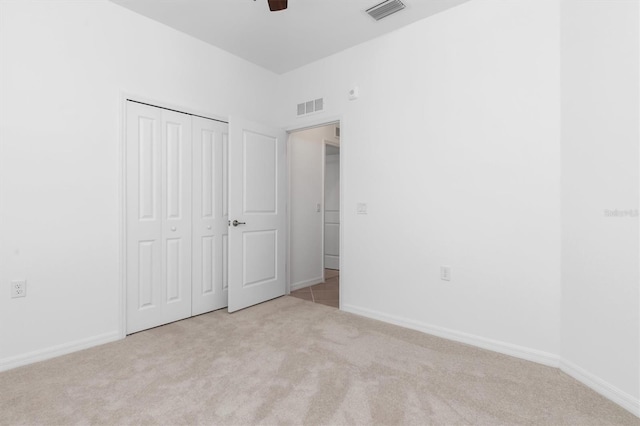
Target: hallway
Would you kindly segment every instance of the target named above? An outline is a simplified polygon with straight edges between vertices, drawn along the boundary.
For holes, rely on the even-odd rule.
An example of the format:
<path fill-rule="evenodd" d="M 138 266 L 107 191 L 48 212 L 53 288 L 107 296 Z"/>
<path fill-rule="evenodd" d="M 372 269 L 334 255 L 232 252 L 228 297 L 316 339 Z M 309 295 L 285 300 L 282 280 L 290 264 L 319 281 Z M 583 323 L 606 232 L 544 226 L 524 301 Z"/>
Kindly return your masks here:
<path fill-rule="evenodd" d="M 320 304 L 337 308 L 339 307 L 339 270 L 325 269 L 325 282 L 308 287 L 292 291 L 290 295 L 294 297 Z"/>

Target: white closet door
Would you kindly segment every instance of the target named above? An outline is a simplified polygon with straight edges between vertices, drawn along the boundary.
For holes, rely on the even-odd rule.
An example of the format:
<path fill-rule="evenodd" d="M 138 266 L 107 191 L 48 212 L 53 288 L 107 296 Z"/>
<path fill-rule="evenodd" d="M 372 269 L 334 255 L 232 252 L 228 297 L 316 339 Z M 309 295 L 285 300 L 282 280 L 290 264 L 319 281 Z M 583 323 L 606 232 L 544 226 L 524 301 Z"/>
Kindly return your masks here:
<path fill-rule="evenodd" d="M 163 300 L 163 322 L 166 323 L 189 317 L 191 313 L 191 246 L 192 168 L 192 157 L 191 116 L 171 111 L 163 110 L 163 195 L 164 202 L 163 257 L 164 269 L 162 290 Z"/>
<path fill-rule="evenodd" d="M 286 250 L 286 135 L 284 131 L 249 122 L 245 120 L 232 117 L 230 121 L 230 148 L 229 164 L 230 172 L 229 199 L 231 225 L 229 232 L 229 313 L 285 294 L 286 288 L 285 262 Z"/>
<path fill-rule="evenodd" d="M 228 302 L 228 271 L 227 267 L 228 251 L 228 124 L 198 117 L 193 117 L 193 223 L 192 316 L 226 307 Z"/>
<path fill-rule="evenodd" d="M 162 158 L 161 147 L 161 126 L 162 118 L 161 110 L 127 102 L 126 161 L 127 242 L 126 246 L 127 254 L 127 334 L 155 326 L 162 323 L 161 295 L 160 284 L 162 273 L 162 205 L 160 180 Z"/>
<path fill-rule="evenodd" d="M 163 110 L 149 106 L 127 102 L 126 164 L 127 220 L 127 334 L 188 317 L 191 313 L 191 119 L 189 115 Z"/>

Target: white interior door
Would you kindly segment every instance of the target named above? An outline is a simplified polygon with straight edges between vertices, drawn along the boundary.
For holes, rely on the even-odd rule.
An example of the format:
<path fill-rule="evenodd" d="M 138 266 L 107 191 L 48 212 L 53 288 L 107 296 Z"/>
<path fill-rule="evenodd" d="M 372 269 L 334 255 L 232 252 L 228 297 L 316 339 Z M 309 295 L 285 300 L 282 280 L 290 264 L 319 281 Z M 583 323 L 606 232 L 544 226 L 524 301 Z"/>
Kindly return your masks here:
<path fill-rule="evenodd" d="M 197 315 L 227 306 L 228 296 L 228 184 L 228 124 L 193 116 L 193 212 L 192 309 L 192 315 Z"/>
<path fill-rule="evenodd" d="M 127 334 L 188 317 L 191 311 L 191 116 L 131 102 L 127 102 L 126 156 L 127 244 Z"/>
<path fill-rule="evenodd" d="M 286 135 L 284 131 L 249 122 L 243 119 L 231 117 L 229 125 L 230 132 L 229 163 L 230 176 L 229 185 L 229 218 L 231 222 L 229 229 L 229 312 L 231 312 L 284 295 L 286 290 L 285 261 L 286 251 Z"/>

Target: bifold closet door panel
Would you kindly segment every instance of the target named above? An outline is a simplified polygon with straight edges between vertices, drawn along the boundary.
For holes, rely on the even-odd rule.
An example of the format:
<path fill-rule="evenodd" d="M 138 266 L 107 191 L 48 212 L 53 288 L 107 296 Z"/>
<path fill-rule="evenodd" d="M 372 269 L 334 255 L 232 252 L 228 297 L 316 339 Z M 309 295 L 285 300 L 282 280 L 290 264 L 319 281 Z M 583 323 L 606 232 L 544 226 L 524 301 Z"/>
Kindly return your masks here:
<path fill-rule="evenodd" d="M 191 275 L 192 241 L 192 126 L 190 115 L 163 110 L 163 170 L 162 174 L 163 214 L 163 261 L 164 269 L 162 287 L 162 295 L 164 304 L 163 321 L 167 323 L 191 316 L 191 296 L 192 292 Z"/>
<path fill-rule="evenodd" d="M 193 226 L 192 287 L 192 316 L 226 307 L 228 302 L 228 277 L 227 264 L 228 228 L 228 124 L 198 117 L 193 117 L 193 207 L 192 222 Z"/>
<path fill-rule="evenodd" d="M 160 287 L 162 276 L 162 199 L 159 178 L 162 172 L 162 135 L 162 114 L 160 109 L 150 108 L 143 105 L 127 102 L 126 144 L 126 238 L 127 266 L 126 270 L 127 292 L 127 334 L 156 326 L 162 323 L 162 299 Z"/>
<path fill-rule="evenodd" d="M 160 325 L 190 316 L 191 310 L 191 116 L 132 102 L 127 102 L 126 141 L 126 243 L 127 259 L 126 275 L 127 293 L 127 334 Z"/>

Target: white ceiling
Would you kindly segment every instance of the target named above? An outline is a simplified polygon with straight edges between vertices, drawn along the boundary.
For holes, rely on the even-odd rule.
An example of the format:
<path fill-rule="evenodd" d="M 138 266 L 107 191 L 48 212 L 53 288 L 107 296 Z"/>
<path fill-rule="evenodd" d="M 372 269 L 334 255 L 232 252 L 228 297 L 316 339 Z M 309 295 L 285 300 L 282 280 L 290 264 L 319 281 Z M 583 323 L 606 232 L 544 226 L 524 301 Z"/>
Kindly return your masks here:
<path fill-rule="evenodd" d="M 195 37 L 279 74 L 289 71 L 450 8 L 470 0 L 402 0 L 407 8 L 380 21 L 373 20 L 365 11 L 383 0 L 289 0 L 289 7 L 286 11 L 270 12 L 266 0 L 110 0 L 115 3 Z"/>

